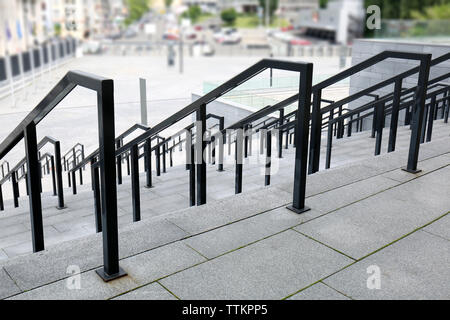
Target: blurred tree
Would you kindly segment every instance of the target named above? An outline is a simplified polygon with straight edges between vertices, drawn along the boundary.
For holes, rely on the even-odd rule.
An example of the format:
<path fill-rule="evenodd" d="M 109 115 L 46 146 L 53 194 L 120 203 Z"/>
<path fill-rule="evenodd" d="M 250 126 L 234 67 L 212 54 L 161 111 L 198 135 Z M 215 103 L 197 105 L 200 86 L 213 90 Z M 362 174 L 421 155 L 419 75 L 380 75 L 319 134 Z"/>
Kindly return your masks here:
<path fill-rule="evenodd" d="M 224 23 L 229 26 L 233 25 L 236 20 L 237 16 L 237 13 L 235 9 L 233 8 L 228 8 L 230 9 L 226 9 L 221 12 L 221 18 Z"/>
<path fill-rule="evenodd" d="M 173 0 L 164 0 L 164 1 L 166 8 L 170 8 L 173 2 Z"/>
<path fill-rule="evenodd" d="M 269 12 L 270 22 L 272 22 L 274 13 L 278 8 L 278 6 L 279 0 L 259 0 L 259 3 L 262 8 L 263 8 L 264 12 L 264 18 L 266 15 L 266 7 L 267 1 L 269 4 Z"/>
<path fill-rule="evenodd" d="M 425 12 L 421 12 L 417 10 L 415 10 L 411 12 L 411 16 L 415 19 L 424 20 L 450 20 L 450 3 L 448 4 L 443 4 L 425 8 Z"/>
<path fill-rule="evenodd" d="M 319 3 L 319 7 L 323 9 L 324 8 L 326 8 L 329 0 L 320 0 Z"/>
<path fill-rule="evenodd" d="M 201 8 L 197 5 L 192 5 L 194 6 L 190 6 L 187 11 L 183 12 L 182 17 L 184 18 L 188 18 L 190 19 L 192 23 L 196 23 L 202 14 L 202 12 Z"/>
<path fill-rule="evenodd" d="M 148 11 L 149 11 L 149 1 L 147 0 L 126 0 L 126 5 L 128 8 L 128 12 L 129 12 L 128 16 L 125 20 L 125 24 L 128 25 L 135 21 L 139 20 L 142 16 L 142 15 Z"/>
<path fill-rule="evenodd" d="M 450 5 L 450 0 L 365 0 L 365 5 L 366 9 L 369 5 L 378 5 L 381 9 L 381 15 L 383 19 L 409 19 L 413 18 L 412 12 L 418 12 L 424 14 L 427 8 L 434 6 L 441 5 L 443 6 Z"/>
<path fill-rule="evenodd" d="M 376 5 L 380 7 L 382 19 L 447 19 L 449 18 L 437 18 L 441 16 L 445 17 L 449 6 L 450 6 L 450 0 L 365 0 L 365 6 L 366 8 L 371 5 Z M 368 30 L 366 27 L 365 35 L 369 37 L 373 35 L 373 30 Z"/>

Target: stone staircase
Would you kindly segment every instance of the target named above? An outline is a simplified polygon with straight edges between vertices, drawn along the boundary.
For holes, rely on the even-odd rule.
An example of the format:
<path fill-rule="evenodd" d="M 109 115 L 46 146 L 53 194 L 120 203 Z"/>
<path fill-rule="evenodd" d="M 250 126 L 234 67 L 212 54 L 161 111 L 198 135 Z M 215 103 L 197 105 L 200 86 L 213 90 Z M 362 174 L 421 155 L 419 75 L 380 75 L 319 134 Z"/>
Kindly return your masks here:
<path fill-rule="evenodd" d="M 128 276 L 106 283 L 95 274 L 95 269 L 102 265 L 102 239 L 99 233 L 47 247 L 45 251 L 13 258 L 0 262 L 0 298 L 25 299 L 264 299 L 448 299 L 448 264 L 450 237 L 448 233 L 450 144 L 448 127 L 438 125 L 433 141 L 422 145 L 418 165 L 422 172 L 413 175 L 399 169 L 406 163 L 407 151 L 399 147 L 395 152 L 375 157 L 371 156 L 310 175 L 307 180 L 306 203 L 313 209 L 299 215 L 284 208 L 292 199 L 292 179 L 277 182 L 270 186 L 213 201 L 199 207 L 187 208 L 146 218 L 139 222 L 122 225 L 119 231 L 120 261 Z M 368 276 L 366 267 L 377 265 L 382 271 L 381 290 L 369 290 L 366 286 Z M 69 266 L 76 266 L 80 272 L 80 288 L 76 290 L 68 288 Z M 362 144 L 373 145 L 364 131 L 357 140 Z M 175 170 L 166 174 L 181 175 L 184 170 Z M 214 180 L 212 168 L 209 179 Z"/>
<path fill-rule="evenodd" d="M 66 241 L 84 237 L 95 233 L 94 206 L 93 194 L 91 189 L 89 167 L 83 173 L 84 185 L 77 185 L 77 194 L 73 196 L 71 188 L 65 188 L 65 200 L 67 208 L 62 210 L 56 209 L 57 199 L 45 190 L 51 190 L 49 182 L 44 182 L 44 191 L 42 195 L 43 217 L 46 247 L 54 246 Z M 179 160 L 174 167 L 167 166 L 167 172 L 158 177 L 153 171 L 153 188 L 144 188 L 145 173 L 140 174 L 142 219 L 147 220 L 189 207 L 189 173 Z M 12 257 L 32 253 L 28 197 L 24 195 L 24 182 L 20 186 L 22 193 L 19 203 L 19 208 L 13 208 L 12 200 L 5 200 L 5 211 L 0 213 L 0 260 L 7 260 Z M 373 158 L 375 140 L 369 137 L 370 131 L 363 131 L 341 139 L 334 139 L 331 166 L 333 168 Z M 209 164 L 207 168 L 207 203 L 214 202 L 234 195 L 234 154 L 229 155 L 225 146 L 224 164 L 224 172 L 217 172 L 217 167 Z M 244 173 L 243 194 L 264 188 L 264 167 L 265 155 L 259 155 L 259 142 L 255 134 L 252 145 L 253 154 L 244 161 Z M 275 186 L 293 181 L 294 161 L 294 150 L 291 145 L 287 150 L 283 148 L 283 156 L 280 160 L 276 156 L 272 156 L 272 171 L 271 184 Z M 124 228 L 132 223 L 132 211 L 130 178 L 124 175 L 123 184 L 118 186 L 118 205 L 119 227 Z M 399 127 L 397 141 L 397 150 L 406 156 L 409 145 L 410 127 Z M 434 123 L 433 139 L 436 143 L 449 137 L 449 128 L 441 119 Z M 324 170 L 326 135 L 322 136 L 321 170 Z M 384 138 L 382 153 L 386 153 L 389 131 L 387 127 L 383 132 Z M 274 140 L 272 154 L 277 155 L 276 144 Z M 139 167 L 143 168 L 142 160 Z"/>

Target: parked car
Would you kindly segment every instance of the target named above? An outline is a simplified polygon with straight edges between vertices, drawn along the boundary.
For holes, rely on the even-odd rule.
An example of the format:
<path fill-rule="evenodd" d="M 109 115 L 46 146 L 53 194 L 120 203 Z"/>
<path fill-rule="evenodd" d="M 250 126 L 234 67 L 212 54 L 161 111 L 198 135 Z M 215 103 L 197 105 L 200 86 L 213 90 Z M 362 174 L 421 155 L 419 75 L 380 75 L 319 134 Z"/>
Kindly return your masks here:
<path fill-rule="evenodd" d="M 127 29 L 124 33 L 124 37 L 127 38 L 133 38 L 137 36 L 137 32 L 135 30 L 131 29 Z"/>
<path fill-rule="evenodd" d="M 228 29 L 223 29 L 222 31 L 218 32 L 213 35 L 214 40 L 218 43 L 225 44 L 236 44 L 241 42 L 242 38 L 239 32 L 234 28 L 230 28 Z"/>
<path fill-rule="evenodd" d="M 178 40 L 179 38 L 179 36 L 173 33 L 172 33 L 167 32 L 163 34 L 163 40 Z"/>
<path fill-rule="evenodd" d="M 292 39 L 291 41 L 290 39 L 290 44 L 293 45 L 311 45 L 311 41 L 310 41 L 303 39 Z"/>
<path fill-rule="evenodd" d="M 185 32 L 185 38 L 191 40 L 193 40 L 197 38 L 197 34 L 196 33 L 193 29 L 190 29 Z"/>

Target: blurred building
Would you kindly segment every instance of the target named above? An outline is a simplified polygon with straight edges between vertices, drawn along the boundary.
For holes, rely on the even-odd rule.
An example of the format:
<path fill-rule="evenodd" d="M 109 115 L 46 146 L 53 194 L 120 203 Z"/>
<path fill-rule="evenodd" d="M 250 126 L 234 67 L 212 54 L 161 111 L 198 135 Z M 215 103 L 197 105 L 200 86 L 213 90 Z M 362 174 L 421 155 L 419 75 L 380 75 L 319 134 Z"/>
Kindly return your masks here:
<path fill-rule="evenodd" d="M 221 10 L 227 8 L 233 8 L 239 13 L 256 13 L 258 9 L 259 5 L 259 1 L 257 0 L 219 0 L 218 4 Z"/>
<path fill-rule="evenodd" d="M 65 37 L 70 36 L 80 39 L 84 39 L 87 35 L 106 34 L 113 31 L 117 27 L 115 24 L 117 16 L 123 14 L 124 7 L 123 0 L 0 0 L 0 55 L 5 55 L 6 52 L 13 53 L 20 52 L 45 41 L 55 36 Z"/>
<path fill-rule="evenodd" d="M 308 9 L 300 11 L 297 18 L 294 22 L 294 27 L 298 28 L 303 30 L 304 35 L 314 38 L 322 39 L 341 44 L 349 44 L 354 39 L 362 36 L 364 28 L 364 24 L 365 12 L 363 4 L 363 0 L 330 0 L 326 9 Z"/>
<path fill-rule="evenodd" d="M 319 0 L 279 0 L 278 15 L 292 22 L 299 18 L 298 17 L 300 12 L 301 11 L 306 9 L 311 10 L 317 10 L 319 7 Z"/>

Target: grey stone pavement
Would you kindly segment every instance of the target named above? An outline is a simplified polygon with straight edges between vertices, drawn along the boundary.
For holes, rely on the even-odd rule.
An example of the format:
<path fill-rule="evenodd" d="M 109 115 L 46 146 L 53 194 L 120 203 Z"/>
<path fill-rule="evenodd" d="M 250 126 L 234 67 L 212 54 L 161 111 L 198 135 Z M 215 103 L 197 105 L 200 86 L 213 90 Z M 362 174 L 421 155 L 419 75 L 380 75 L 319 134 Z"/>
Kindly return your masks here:
<path fill-rule="evenodd" d="M 96 234 L 50 246 L 43 252 L 13 258 L 0 262 L 0 297 L 14 299 L 450 299 L 450 293 L 450 259 L 449 211 L 450 145 L 448 130 L 440 137 L 421 146 L 419 168 L 423 170 L 418 174 L 409 174 L 400 169 L 406 162 L 406 152 L 400 148 L 395 152 L 346 164 L 308 176 L 307 185 L 307 205 L 313 209 L 299 215 L 284 208 L 292 199 L 292 180 L 285 178 L 273 185 L 209 202 L 205 206 L 187 208 L 147 218 L 142 221 L 122 226 L 119 231 L 121 266 L 128 272 L 127 276 L 105 284 L 93 271 L 102 264 L 101 234 Z M 66 269 L 70 266 L 76 266 L 81 270 L 79 290 L 69 286 L 73 281 Z M 380 287 L 373 287 L 371 281 L 376 276 Z M 144 216 L 154 208 L 144 206 Z"/>

